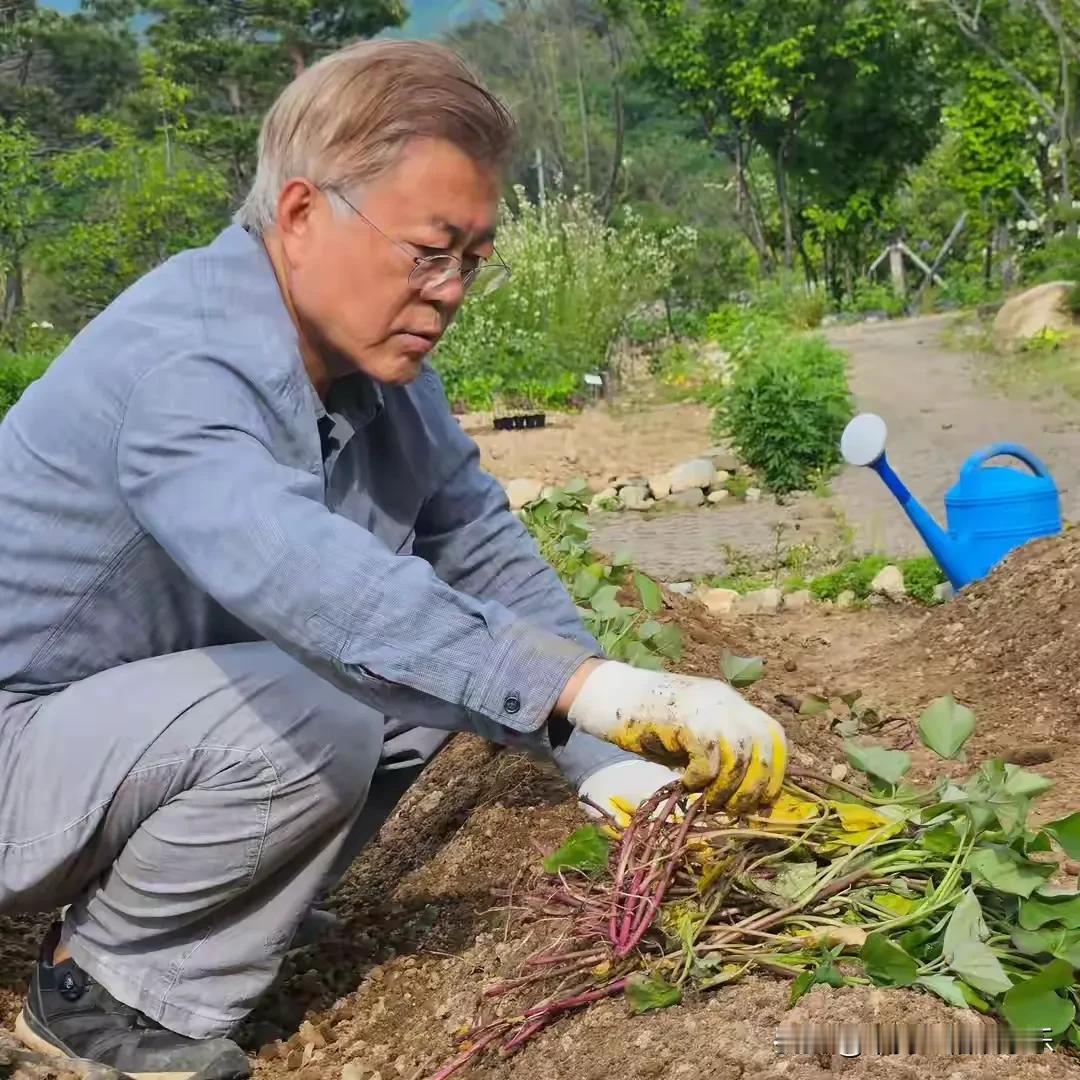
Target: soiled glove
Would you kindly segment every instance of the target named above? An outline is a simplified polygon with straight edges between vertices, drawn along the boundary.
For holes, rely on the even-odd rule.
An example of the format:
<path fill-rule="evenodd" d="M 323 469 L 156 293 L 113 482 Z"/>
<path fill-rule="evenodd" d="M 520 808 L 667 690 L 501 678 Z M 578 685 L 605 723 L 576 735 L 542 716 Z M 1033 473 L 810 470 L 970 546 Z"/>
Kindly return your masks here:
<path fill-rule="evenodd" d="M 639 758 L 620 759 L 596 770 L 580 785 L 578 793 L 623 824 L 639 805 L 661 789 L 679 779 L 679 774 L 663 765 Z M 583 804 L 586 813 L 594 817 L 600 816 L 593 807 Z"/>
<path fill-rule="evenodd" d="M 783 729 L 773 718 L 748 702 L 736 689 L 720 681 L 639 669 L 608 660 L 589 673 L 569 710 L 568 719 L 575 727 L 627 750 L 667 765 L 684 768 L 683 781 L 687 789 L 704 791 L 708 806 L 738 814 L 772 802 L 779 793 L 787 763 L 787 745 Z"/>

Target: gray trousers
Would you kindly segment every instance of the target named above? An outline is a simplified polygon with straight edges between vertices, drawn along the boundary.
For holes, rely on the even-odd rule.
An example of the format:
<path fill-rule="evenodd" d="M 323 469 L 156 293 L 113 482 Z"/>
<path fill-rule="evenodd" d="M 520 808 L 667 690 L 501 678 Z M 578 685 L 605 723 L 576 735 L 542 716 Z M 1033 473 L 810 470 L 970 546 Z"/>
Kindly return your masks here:
<path fill-rule="evenodd" d="M 46 697 L 0 692 L 0 912 L 47 911 L 69 903 L 62 938 L 77 962 L 117 998 L 174 1031 L 196 1038 L 223 1034 L 248 1013 L 273 979 L 302 916 L 388 815 L 400 791 L 363 814 L 376 771 L 416 767 L 446 736 L 426 729 L 400 729 L 266 642 L 212 647 L 139 661 L 106 671 Z M 576 734 L 555 758 L 572 784 L 624 753 Z M 524 750 L 538 750 L 540 739 L 520 736 L 462 711 L 461 728 Z"/>

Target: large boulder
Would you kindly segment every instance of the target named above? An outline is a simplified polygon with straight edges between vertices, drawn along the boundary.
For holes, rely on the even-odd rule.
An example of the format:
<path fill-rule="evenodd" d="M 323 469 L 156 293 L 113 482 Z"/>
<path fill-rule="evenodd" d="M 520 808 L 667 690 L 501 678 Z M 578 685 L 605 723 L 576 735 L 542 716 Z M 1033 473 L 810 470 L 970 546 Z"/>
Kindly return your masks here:
<path fill-rule="evenodd" d="M 715 475 L 715 467 L 711 459 L 701 458 L 688 461 L 676 467 L 670 474 L 671 484 L 670 493 L 677 494 L 694 488 L 701 490 L 709 488 Z"/>
<path fill-rule="evenodd" d="M 506 491 L 511 510 L 522 510 L 526 505 L 539 499 L 545 486 L 540 482 L 532 479 L 520 478 L 510 481 L 506 486 Z"/>
<path fill-rule="evenodd" d="M 1057 281 L 1036 286 L 1008 299 L 998 311 L 993 324 L 993 339 L 995 347 L 1000 350 L 1007 350 L 1029 339 L 1046 330 L 1063 331 L 1072 327 L 1073 321 L 1065 301 L 1074 284 L 1066 281 Z"/>

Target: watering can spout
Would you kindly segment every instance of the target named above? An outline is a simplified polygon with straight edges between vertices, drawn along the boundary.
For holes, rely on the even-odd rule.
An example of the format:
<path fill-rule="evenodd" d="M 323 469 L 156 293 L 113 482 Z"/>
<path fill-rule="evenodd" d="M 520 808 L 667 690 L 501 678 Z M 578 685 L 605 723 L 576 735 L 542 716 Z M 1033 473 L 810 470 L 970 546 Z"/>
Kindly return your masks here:
<path fill-rule="evenodd" d="M 877 473 L 897 500 L 946 576 L 955 588 L 959 589 L 970 582 L 971 576 L 966 567 L 965 545 L 947 533 L 916 499 L 890 466 L 885 454 L 886 425 L 880 417 L 869 413 L 857 416 L 845 430 L 841 448 L 843 456 L 850 464 L 868 467 Z"/>

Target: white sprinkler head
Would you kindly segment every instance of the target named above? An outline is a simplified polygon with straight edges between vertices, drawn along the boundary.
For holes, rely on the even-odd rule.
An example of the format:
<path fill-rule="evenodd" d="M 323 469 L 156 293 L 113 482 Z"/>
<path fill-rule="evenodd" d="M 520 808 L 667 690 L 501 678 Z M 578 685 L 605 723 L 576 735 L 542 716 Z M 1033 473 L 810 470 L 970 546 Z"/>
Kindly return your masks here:
<path fill-rule="evenodd" d="M 857 466 L 869 466 L 878 460 L 885 451 L 887 428 L 884 420 L 875 414 L 869 413 L 862 413 L 853 418 L 846 427 L 841 440 L 841 453 L 847 463 Z"/>

